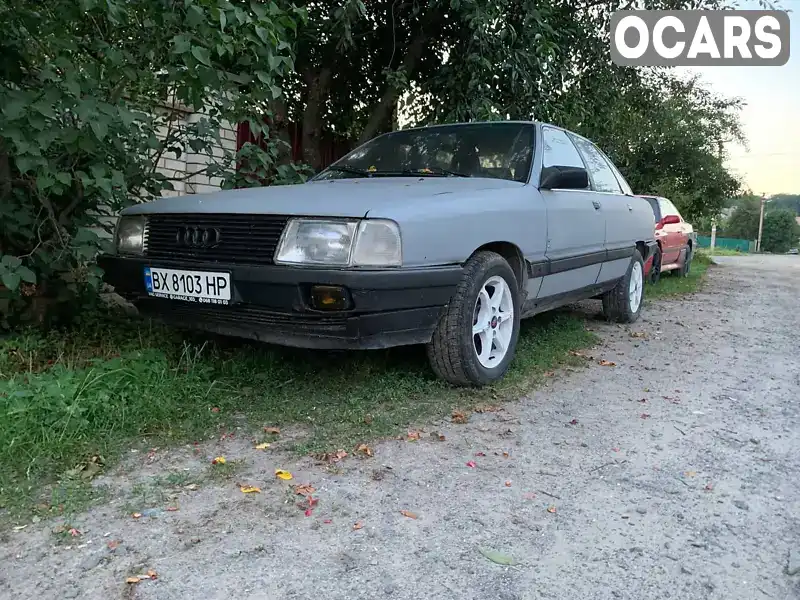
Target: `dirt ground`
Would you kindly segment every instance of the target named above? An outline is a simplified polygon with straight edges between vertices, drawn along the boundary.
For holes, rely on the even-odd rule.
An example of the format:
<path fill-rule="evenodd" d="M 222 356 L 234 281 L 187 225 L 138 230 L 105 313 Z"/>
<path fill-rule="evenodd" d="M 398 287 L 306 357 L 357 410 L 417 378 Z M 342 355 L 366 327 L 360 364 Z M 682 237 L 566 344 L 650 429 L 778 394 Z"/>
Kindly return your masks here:
<path fill-rule="evenodd" d="M 584 370 L 558 372 L 545 387 L 500 411 L 471 414 L 468 424 L 428 423 L 419 441 L 394 440 L 375 445 L 373 458 L 348 457 L 331 468 L 233 439 L 195 453 L 190 449 L 132 453 L 124 469 L 97 481 L 112 486 L 118 497 L 71 520 L 81 535 L 63 540 L 51 532 L 56 523 L 39 523 L 6 534 L 0 545 L 0 597 L 11 598 L 264 599 L 582 599 L 800 599 L 800 258 L 788 257 L 726 257 L 710 272 L 703 292 L 679 301 L 649 303 L 642 321 L 629 328 L 591 321 L 603 341 Z M 230 480 L 189 483 L 215 453 L 248 461 Z M 179 509 L 132 519 L 138 498 L 162 492 L 162 505 Z M 311 483 L 318 503 L 307 517 L 288 485 Z M 156 570 L 159 578 L 126 585 L 126 577 Z M 514 565 L 492 563 L 481 550 L 499 552 Z M 236 482 L 261 486 L 261 494 L 242 494 Z M 276 480 L 275 468 L 291 470 L 292 482 Z M 599 366 L 601 358 L 617 366 Z"/>

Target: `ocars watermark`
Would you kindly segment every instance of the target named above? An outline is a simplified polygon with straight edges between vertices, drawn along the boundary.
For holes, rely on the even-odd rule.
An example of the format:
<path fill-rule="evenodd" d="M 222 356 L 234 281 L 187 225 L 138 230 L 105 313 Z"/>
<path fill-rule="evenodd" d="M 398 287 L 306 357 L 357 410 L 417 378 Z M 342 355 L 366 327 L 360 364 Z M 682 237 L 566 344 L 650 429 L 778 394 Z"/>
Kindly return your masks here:
<path fill-rule="evenodd" d="M 620 65 L 665 66 L 758 66 L 780 66 L 787 63 L 790 53 L 790 24 L 788 12 L 775 10 L 679 10 L 675 11 L 633 10 L 615 12 L 611 19 L 611 53 L 613 62 Z"/>

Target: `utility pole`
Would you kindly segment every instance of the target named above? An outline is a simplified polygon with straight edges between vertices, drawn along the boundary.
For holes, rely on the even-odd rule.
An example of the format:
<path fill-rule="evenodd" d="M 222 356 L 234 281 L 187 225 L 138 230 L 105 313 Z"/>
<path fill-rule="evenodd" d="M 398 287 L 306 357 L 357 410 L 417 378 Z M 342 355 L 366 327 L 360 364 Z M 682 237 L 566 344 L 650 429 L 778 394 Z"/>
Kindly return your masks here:
<path fill-rule="evenodd" d="M 761 252 L 761 246 L 763 226 L 764 212 L 765 204 L 767 200 L 766 195 L 762 192 L 760 207 L 760 215 L 759 222 L 758 237 L 756 245 L 756 252 Z"/>

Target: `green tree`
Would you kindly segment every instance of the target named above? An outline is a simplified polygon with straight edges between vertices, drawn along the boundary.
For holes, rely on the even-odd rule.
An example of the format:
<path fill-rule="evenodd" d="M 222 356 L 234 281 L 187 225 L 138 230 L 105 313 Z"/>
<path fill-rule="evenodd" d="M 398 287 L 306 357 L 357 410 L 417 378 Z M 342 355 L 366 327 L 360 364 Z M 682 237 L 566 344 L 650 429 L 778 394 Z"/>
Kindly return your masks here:
<path fill-rule="evenodd" d="M 4 24 L 0 45 L 0 280 L 0 301 L 6 313 L 34 312 L 43 317 L 53 305 L 72 307 L 76 298 L 98 287 L 101 273 L 91 260 L 104 244 L 96 229 L 104 224 L 103 218 L 135 202 L 151 199 L 172 185 L 156 168 L 159 158 L 168 154 L 178 157 L 189 151 L 206 155 L 208 165 L 199 170 L 235 183 L 234 157 L 213 155 L 221 124 L 251 120 L 256 133 L 262 132 L 260 116 L 281 94 L 280 81 L 293 70 L 294 33 L 305 13 L 292 7 L 233 0 L 54 0 L 45 3 L 0 1 L 0 21 Z M 258 169 L 248 182 L 297 178 L 293 168 L 276 171 L 277 143 L 273 141 L 264 150 L 249 145 L 242 154 Z M 187 125 L 175 118 L 180 106 L 201 113 Z"/>
<path fill-rule="evenodd" d="M 796 247 L 800 236 L 800 228 L 796 221 L 796 215 L 793 211 L 785 209 L 770 210 L 764 217 L 761 248 L 766 252 L 781 253 L 786 253 L 791 247 Z"/>
<path fill-rule="evenodd" d="M 753 195 L 748 195 L 740 197 L 738 204 L 725 224 L 723 229 L 725 237 L 729 237 L 750 240 L 755 240 L 758 236 L 758 231 L 760 215 L 760 198 Z"/>

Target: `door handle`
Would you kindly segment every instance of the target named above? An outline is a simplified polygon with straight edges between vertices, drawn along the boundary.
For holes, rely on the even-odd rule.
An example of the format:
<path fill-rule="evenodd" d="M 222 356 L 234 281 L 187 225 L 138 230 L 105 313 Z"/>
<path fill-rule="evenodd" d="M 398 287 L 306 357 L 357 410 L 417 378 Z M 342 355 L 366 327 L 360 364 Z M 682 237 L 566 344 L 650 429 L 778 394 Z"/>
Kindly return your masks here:
<path fill-rule="evenodd" d="M 599 210 L 601 208 L 601 204 L 599 201 L 594 200 L 592 203 L 595 209 Z"/>

